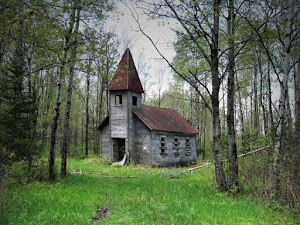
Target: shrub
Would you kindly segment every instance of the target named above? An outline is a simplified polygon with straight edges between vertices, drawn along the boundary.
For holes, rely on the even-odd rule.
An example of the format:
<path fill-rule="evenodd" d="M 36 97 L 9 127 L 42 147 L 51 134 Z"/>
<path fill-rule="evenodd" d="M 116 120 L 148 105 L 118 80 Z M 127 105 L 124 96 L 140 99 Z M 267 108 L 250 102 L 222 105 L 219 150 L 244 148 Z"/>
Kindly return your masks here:
<path fill-rule="evenodd" d="M 31 162 L 30 162 L 24 159 L 20 161 L 14 162 L 9 166 L 7 166 L 7 172 L 6 176 L 7 184 L 15 185 L 23 185 L 36 181 L 43 181 L 47 179 L 48 172 L 47 169 L 48 168 L 46 160 L 39 158 L 35 156 L 35 158 L 34 156 Z"/>

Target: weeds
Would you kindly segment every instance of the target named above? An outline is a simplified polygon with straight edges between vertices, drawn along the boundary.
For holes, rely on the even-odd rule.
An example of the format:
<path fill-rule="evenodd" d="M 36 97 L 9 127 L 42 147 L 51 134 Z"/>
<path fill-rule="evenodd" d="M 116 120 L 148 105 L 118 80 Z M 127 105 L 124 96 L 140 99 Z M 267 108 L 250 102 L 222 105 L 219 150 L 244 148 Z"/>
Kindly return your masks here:
<path fill-rule="evenodd" d="M 180 175 L 179 179 L 171 179 L 160 175 L 187 169 L 185 168 L 153 168 L 128 166 L 117 168 L 101 164 L 97 160 L 83 159 L 85 160 L 69 159 L 69 167 L 75 170 L 90 171 L 117 176 L 136 176 L 136 179 L 120 179 L 91 175 L 69 175 L 64 179 L 52 184 L 45 182 L 39 182 L 21 187 L 14 187 L 7 191 L 0 201 L 0 224 L 91 224 L 93 218 L 101 217 L 101 221 L 95 220 L 95 224 L 197 224 L 294 224 L 299 223 L 290 212 L 270 208 L 268 204 L 251 199 L 244 195 L 237 195 L 233 197 L 225 193 L 220 193 L 213 185 L 213 168 L 206 168 L 186 174 Z M 105 214 L 110 216 L 101 216 Z"/>

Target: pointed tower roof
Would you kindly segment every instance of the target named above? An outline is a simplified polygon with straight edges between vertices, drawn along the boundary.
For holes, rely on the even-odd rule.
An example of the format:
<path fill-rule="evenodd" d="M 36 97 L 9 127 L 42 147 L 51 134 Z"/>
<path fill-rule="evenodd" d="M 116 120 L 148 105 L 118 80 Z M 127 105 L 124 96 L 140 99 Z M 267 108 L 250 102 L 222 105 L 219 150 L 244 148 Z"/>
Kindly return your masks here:
<path fill-rule="evenodd" d="M 144 91 L 140 80 L 133 60 L 131 53 L 129 49 L 126 49 L 125 53 L 124 53 L 120 62 L 117 70 L 115 74 L 112 78 L 109 84 L 108 89 L 109 90 L 129 90 L 134 91 L 139 93 L 143 93 Z"/>

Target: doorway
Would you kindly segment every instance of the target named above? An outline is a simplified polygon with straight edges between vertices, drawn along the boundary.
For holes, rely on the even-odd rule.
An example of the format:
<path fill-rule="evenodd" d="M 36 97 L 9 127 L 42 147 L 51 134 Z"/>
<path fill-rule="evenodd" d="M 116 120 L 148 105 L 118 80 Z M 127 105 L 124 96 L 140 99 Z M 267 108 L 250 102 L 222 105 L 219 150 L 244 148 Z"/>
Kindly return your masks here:
<path fill-rule="evenodd" d="M 112 139 L 113 147 L 113 161 L 121 161 L 123 159 L 125 152 L 125 139 L 123 138 L 114 138 Z"/>

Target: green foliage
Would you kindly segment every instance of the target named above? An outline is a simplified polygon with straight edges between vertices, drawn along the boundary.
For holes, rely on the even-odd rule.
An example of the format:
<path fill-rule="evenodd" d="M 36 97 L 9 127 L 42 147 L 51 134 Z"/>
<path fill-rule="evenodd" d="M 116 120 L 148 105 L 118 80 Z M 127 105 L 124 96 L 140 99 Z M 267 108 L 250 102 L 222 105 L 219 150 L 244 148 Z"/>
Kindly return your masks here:
<path fill-rule="evenodd" d="M 10 153 L 14 153 L 17 160 L 21 159 L 26 156 L 29 161 L 32 154 L 32 149 L 35 149 L 35 132 L 34 128 L 36 123 L 37 115 L 37 109 L 35 93 L 30 90 L 30 86 L 25 78 L 25 69 L 24 54 L 20 46 L 19 45 L 13 56 L 7 70 L 3 75 L 3 79 L 7 86 L 8 87 L 0 89 L 0 101 L 2 106 L 0 112 L 0 146 L 1 148 L 5 147 Z"/>
<path fill-rule="evenodd" d="M 6 175 L 5 173 L 6 178 L 3 182 L 7 185 L 11 187 L 14 186 L 23 186 L 30 183 L 37 181 L 43 181 L 47 179 L 48 174 L 47 167 L 48 169 L 48 164 L 46 160 L 40 158 L 35 156 L 36 157 L 33 157 L 31 162 L 29 162 L 25 160 L 18 161 L 16 162 L 12 162 L 11 165 L 6 165 Z"/>
<path fill-rule="evenodd" d="M 98 224 L 228 224 L 295 224 L 300 221 L 292 217 L 290 211 L 281 211 L 259 201 L 252 200 L 247 196 L 238 195 L 234 197 L 229 196 L 225 193 L 220 193 L 212 186 L 211 179 L 213 172 L 213 168 L 204 168 L 191 174 L 182 175 L 179 179 L 171 179 L 162 175 L 187 168 L 148 168 L 127 166 L 120 168 L 102 165 L 90 159 L 78 160 L 70 159 L 69 163 L 74 170 L 93 171 L 103 175 L 70 175 L 65 179 L 52 184 L 45 183 L 34 183 L 22 188 L 15 187 L 5 191 L 0 201 L 0 224 L 90 224 L 99 206 L 105 208 L 109 208 L 110 215 L 95 223 Z M 116 176 L 138 176 L 134 179 L 122 179 L 112 178 Z"/>
<path fill-rule="evenodd" d="M 200 53 L 196 46 L 184 37 L 178 35 L 176 43 L 174 44 L 175 46 L 176 56 L 175 56 L 172 64 L 177 71 L 185 77 L 185 80 L 188 80 L 192 78 L 191 74 L 189 73 L 191 72 L 196 75 L 199 79 L 207 80 L 209 78 L 209 74 L 206 72 L 210 70 L 208 63 L 202 58 Z M 174 74 L 174 77 L 176 81 L 182 81 L 183 79 L 178 74 Z"/>

